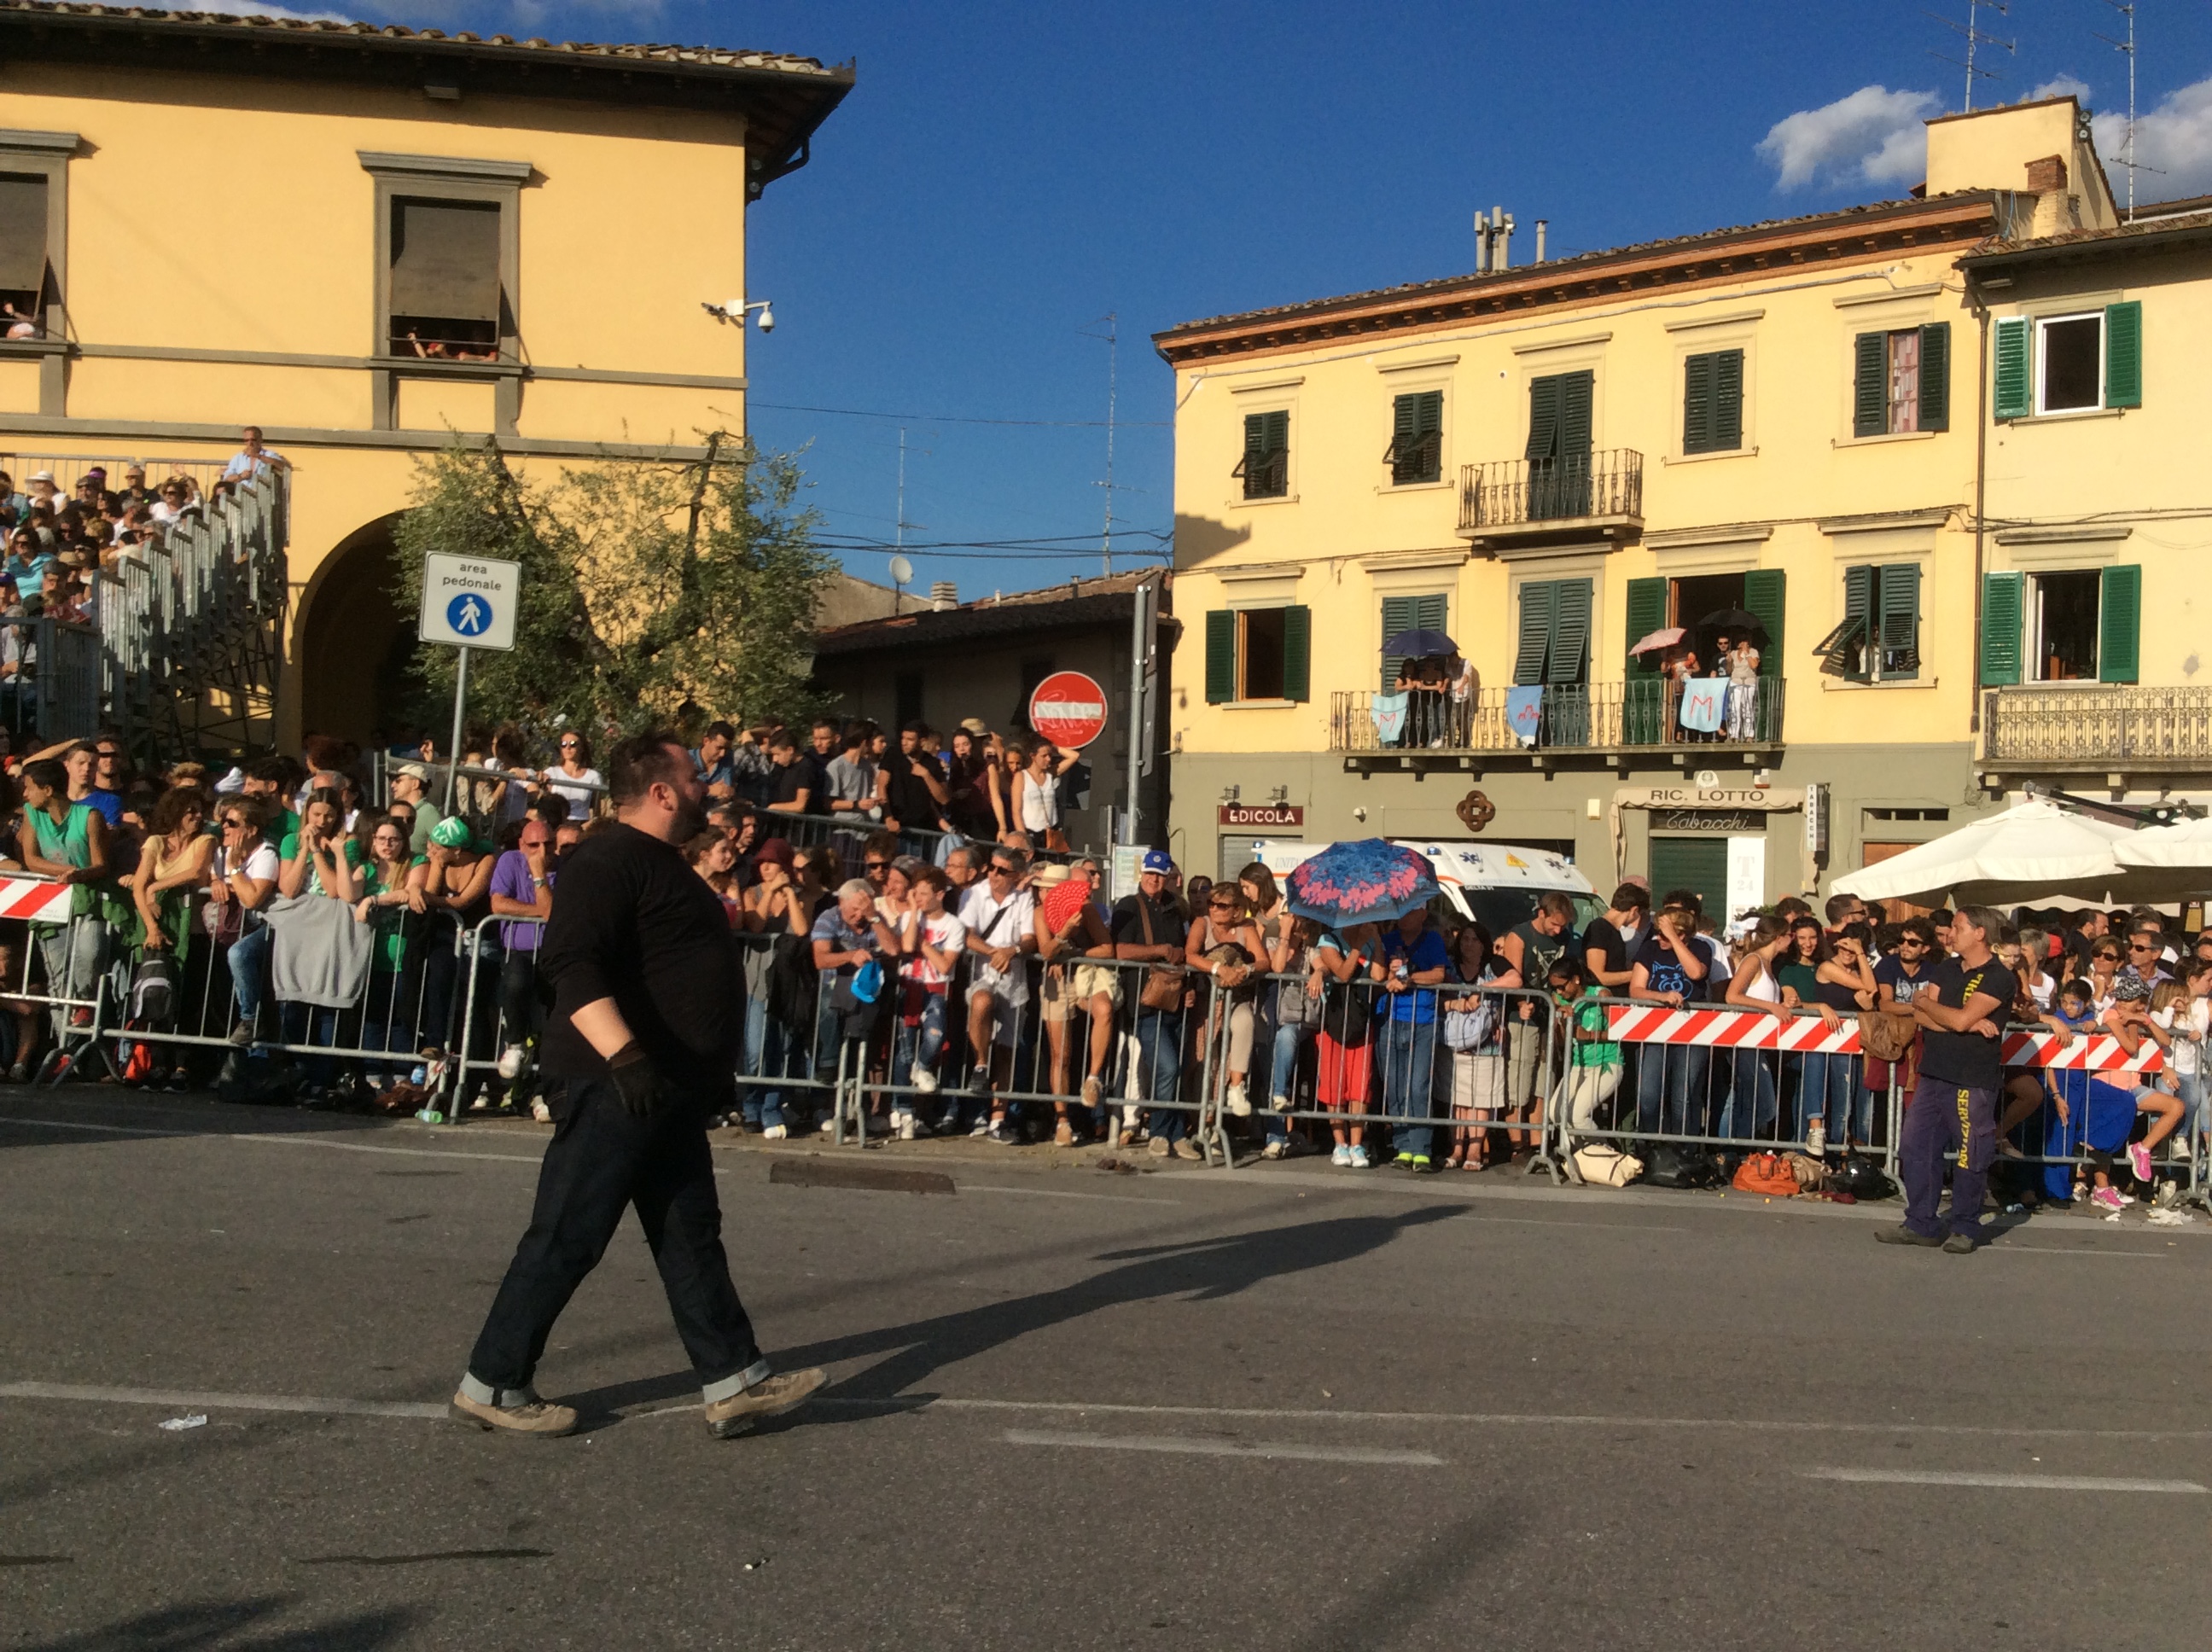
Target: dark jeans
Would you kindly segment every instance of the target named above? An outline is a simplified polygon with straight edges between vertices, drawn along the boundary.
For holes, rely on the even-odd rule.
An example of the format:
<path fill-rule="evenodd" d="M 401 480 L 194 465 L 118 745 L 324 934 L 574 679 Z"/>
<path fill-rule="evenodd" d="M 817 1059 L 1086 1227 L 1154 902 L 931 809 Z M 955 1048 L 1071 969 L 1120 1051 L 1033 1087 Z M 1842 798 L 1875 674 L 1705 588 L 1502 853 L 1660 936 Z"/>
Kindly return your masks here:
<path fill-rule="evenodd" d="M 1951 1231 L 1973 1236 L 1979 1229 L 1985 1190 L 1987 1168 L 1995 1148 L 1997 1090 L 1967 1088 L 1923 1075 L 1906 1108 L 1899 1150 L 1899 1169 L 1907 1202 L 1905 1225 L 1922 1236 L 1933 1236 L 1941 1231 L 1937 1215 L 1946 1158 L 1952 1163 Z"/>
<path fill-rule="evenodd" d="M 534 1033 L 537 1006 L 537 950 L 533 948 L 508 950 L 500 971 L 498 988 L 503 1042 L 509 1045 L 525 1045 Z"/>
<path fill-rule="evenodd" d="M 678 1333 L 702 1384 L 713 1384 L 745 1371 L 761 1359 L 750 1322 L 733 1286 L 721 1237 L 721 1217 L 706 1132 L 707 1099 L 665 1105 L 648 1121 L 632 1118 L 609 1083 L 597 1079 L 571 1081 L 556 1103 L 556 1133 L 543 1157 L 534 1211 L 469 1360 L 470 1374 L 497 1389 L 527 1388 L 553 1326 L 576 1289 L 600 1260 L 628 1208 L 634 1205 L 659 1270 Z"/>

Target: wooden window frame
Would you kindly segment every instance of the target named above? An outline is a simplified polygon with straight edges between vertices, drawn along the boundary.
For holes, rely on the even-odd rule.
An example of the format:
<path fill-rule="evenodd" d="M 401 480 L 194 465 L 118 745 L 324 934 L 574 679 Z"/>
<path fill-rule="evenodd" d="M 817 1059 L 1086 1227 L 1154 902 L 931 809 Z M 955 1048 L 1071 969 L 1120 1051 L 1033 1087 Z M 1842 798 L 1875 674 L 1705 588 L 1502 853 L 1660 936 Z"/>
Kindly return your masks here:
<path fill-rule="evenodd" d="M 77 133 L 0 128 L 0 172 L 44 178 L 46 187 L 45 265 L 54 288 L 54 301 L 46 307 L 45 337 L 0 342 L 0 359 L 33 358 L 40 361 L 40 416 L 66 417 L 67 360 L 71 328 L 68 306 L 68 163 L 82 146 Z"/>

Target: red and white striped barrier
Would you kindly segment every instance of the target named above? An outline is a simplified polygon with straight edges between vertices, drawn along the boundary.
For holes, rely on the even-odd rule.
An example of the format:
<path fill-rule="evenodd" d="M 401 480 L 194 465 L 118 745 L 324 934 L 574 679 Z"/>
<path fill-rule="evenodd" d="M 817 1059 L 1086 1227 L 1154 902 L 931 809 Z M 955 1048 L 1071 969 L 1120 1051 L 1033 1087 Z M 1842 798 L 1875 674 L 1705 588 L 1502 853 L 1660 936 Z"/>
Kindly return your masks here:
<path fill-rule="evenodd" d="M 74 896 L 73 887 L 46 879 L 27 877 L 0 877 L 0 919 L 24 920 L 54 924 L 64 924 L 70 919 Z"/>
<path fill-rule="evenodd" d="M 1817 1016 L 1779 1016 L 1762 1011 L 1700 1007 L 1672 1008 L 1656 1005 L 1607 1005 L 1607 1037 L 1615 1042 L 1851 1054 L 1862 1053 L 1856 1023 L 1847 1018 L 1832 1028 Z"/>
<path fill-rule="evenodd" d="M 2095 1034 L 2082 1038 L 2063 1040 L 2050 1031 L 2010 1031 L 2003 1037 L 2002 1060 L 2008 1066 L 2035 1066 L 2069 1071 L 2146 1072 L 2164 1070 L 2163 1053 L 2154 1040 L 2145 1037 L 2132 1058 L 2116 1037 L 2107 1034 Z"/>

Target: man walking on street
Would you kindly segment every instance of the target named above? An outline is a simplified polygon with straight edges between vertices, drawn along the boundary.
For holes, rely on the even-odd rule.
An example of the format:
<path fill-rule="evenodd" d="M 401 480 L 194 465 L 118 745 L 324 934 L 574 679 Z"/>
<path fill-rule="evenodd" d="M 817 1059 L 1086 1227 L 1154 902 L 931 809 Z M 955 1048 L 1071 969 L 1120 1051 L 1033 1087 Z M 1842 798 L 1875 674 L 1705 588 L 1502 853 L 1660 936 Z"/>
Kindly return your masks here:
<path fill-rule="evenodd" d="M 1899 1145 L 1899 1173 L 1907 1201 L 1904 1224 L 1875 1233 L 1882 1242 L 1938 1247 L 1960 1255 L 1974 1250 L 1980 1225 L 1988 1164 L 1995 1149 L 1997 1098 L 2002 1081 L 2002 1037 L 2006 1015 L 2018 995 L 2018 983 L 1992 952 L 2002 920 L 1986 907 L 1960 908 L 1951 920 L 1951 944 L 1955 955 L 1932 965 L 1928 987 L 1914 993 L 1908 1006 L 1924 1032 L 1918 1082 L 1905 1113 Z M 1945 1159 L 1953 1163 L 1949 1237 L 1944 1237 L 1937 1216 Z"/>
<path fill-rule="evenodd" d="M 566 1084 L 542 1167 L 533 1214 L 480 1334 L 451 1409 L 455 1419 L 518 1433 L 563 1435 L 576 1427 L 575 1410 L 539 1400 L 531 1382 L 556 1319 L 603 1254 L 627 1207 L 635 1205 L 683 1340 L 702 1382 L 709 1430 L 726 1438 L 799 1405 L 827 1380 L 820 1368 L 772 1376 L 729 1275 L 706 1126 L 708 1117 L 732 1109 L 743 974 L 727 920 L 711 889 L 686 865 L 680 847 L 704 828 L 704 786 L 678 736 L 665 731 L 624 738 L 610 753 L 609 780 L 617 824 L 583 842 L 562 865 L 560 896 L 541 944 L 539 969 L 556 993 L 544 1040 L 544 1073 Z"/>

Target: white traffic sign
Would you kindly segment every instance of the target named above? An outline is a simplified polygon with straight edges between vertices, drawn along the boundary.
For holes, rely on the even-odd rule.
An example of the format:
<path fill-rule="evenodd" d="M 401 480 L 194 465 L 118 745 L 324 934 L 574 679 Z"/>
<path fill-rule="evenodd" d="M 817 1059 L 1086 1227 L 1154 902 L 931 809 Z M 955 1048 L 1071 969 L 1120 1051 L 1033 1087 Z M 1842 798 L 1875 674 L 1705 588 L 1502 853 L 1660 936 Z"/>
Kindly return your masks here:
<path fill-rule="evenodd" d="M 422 641 L 475 649 L 510 650 L 514 647 L 520 566 L 515 562 L 439 554 L 426 556 L 419 635 Z"/>

